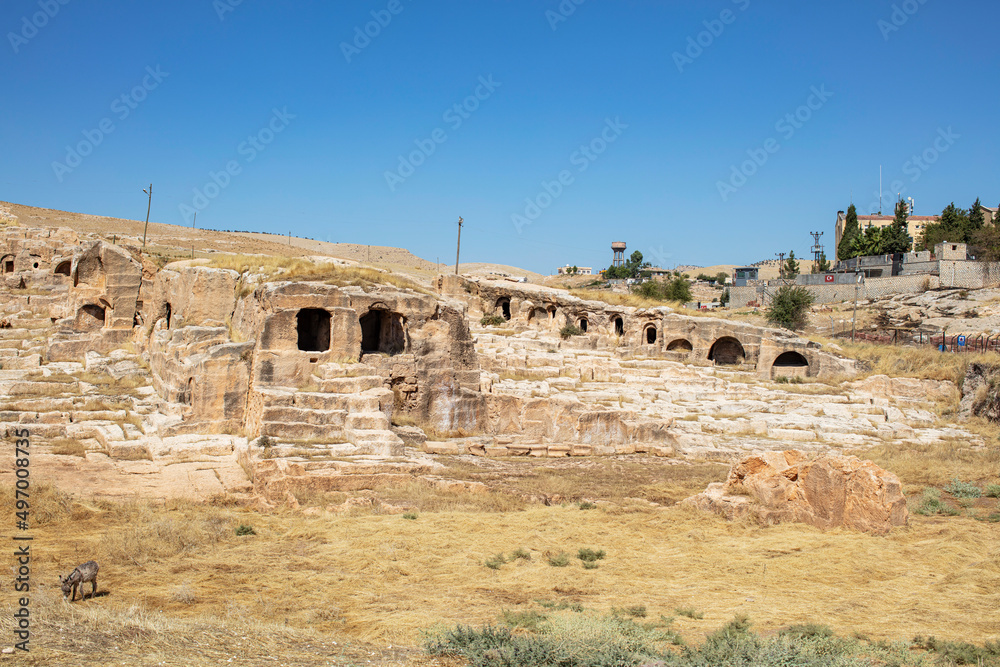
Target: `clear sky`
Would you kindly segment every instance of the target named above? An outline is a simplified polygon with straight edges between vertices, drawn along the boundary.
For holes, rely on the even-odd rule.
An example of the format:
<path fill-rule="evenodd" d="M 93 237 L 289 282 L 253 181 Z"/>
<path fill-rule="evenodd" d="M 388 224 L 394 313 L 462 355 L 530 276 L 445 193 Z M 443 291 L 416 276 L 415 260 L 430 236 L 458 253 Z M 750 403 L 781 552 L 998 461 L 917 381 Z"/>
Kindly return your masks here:
<path fill-rule="evenodd" d="M 511 264 L 547 274 L 563 264 L 608 266 L 611 242 L 620 239 L 658 265 L 752 263 L 791 250 L 805 256 L 815 230 L 832 249 L 836 213 L 854 200 L 862 214 L 878 209 L 879 165 L 883 171 L 883 210 L 890 211 L 897 192 L 915 199 L 916 214 L 932 215 L 952 201 L 967 208 L 978 195 L 989 207 L 1000 203 L 1000 4 L 993 0 L 700 1 L 604 0 L 372 0 L 348 2 L 238 0 L 147 2 L 64 0 L 5 0 L 0 7 L 0 200 L 141 220 L 147 211 L 142 188 L 153 182 L 152 221 L 187 225 L 196 209 L 198 227 L 288 233 L 329 241 L 401 246 L 431 261 L 454 262 L 457 217 L 464 217 L 462 260 Z"/>

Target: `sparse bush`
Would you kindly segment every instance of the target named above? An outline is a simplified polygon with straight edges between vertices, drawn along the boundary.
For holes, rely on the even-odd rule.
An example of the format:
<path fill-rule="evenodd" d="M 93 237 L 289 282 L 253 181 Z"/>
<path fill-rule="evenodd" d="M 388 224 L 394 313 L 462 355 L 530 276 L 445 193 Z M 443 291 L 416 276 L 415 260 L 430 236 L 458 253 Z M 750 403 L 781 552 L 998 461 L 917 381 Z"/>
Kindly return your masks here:
<path fill-rule="evenodd" d="M 502 316 L 494 314 L 488 314 L 481 318 L 480 322 L 481 326 L 493 327 L 506 325 L 507 321 Z"/>
<path fill-rule="evenodd" d="M 404 513 L 402 516 L 403 519 L 408 520 L 416 520 L 417 518 L 417 514 L 415 513 Z"/>
<path fill-rule="evenodd" d="M 522 628 L 533 632 L 538 630 L 541 623 L 547 620 L 546 615 L 534 610 L 515 612 L 506 610 L 502 612 L 503 623 L 512 628 Z"/>
<path fill-rule="evenodd" d="M 549 554 L 547 557 L 548 564 L 554 567 L 567 567 L 570 563 L 570 557 L 564 551 L 557 554 Z"/>
<path fill-rule="evenodd" d="M 518 549 L 512 552 L 509 560 L 512 562 L 515 560 L 522 560 L 531 561 L 531 554 L 526 550 L 522 548 L 518 548 Z"/>
<path fill-rule="evenodd" d="M 581 561 L 588 562 L 593 562 L 604 559 L 606 555 L 605 550 L 595 550 L 588 548 L 582 548 L 578 550 L 577 556 Z"/>
<path fill-rule="evenodd" d="M 583 501 L 578 503 L 578 508 L 581 510 L 591 510 L 597 508 L 597 504 L 587 501 Z"/>
<path fill-rule="evenodd" d="M 582 564 L 583 568 L 588 570 L 593 569 L 598 569 L 599 566 L 597 562 L 589 561 L 583 561 Z"/>
<path fill-rule="evenodd" d="M 801 624 L 793 625 L 779 631 L 779 634 L 801 639 L 810 638 L 823 638 L 832 637 L 834 634 L 831 628 L 825 625 L 809 623 L 811 624 Z"/>
<path fill-rule="evenodd" d="M 241 536 L 256 535 L 256 531 L 251 525 L 241 524 L 235 528 L 235 532 L 236 536 Z"/>
<path fill-rule="evenodd" d="M 628 616 L 634 618 L 645 618 L 647 615 L 647 608 L 643 605 L 637 605 L 624 608 L 624 613 Z"/>
<path fill-rule="evenodd" d="M 1000 485 L 996 484 L 990 484 L 985 487 L 984 494 L 985 497 L 996 498 L 1000 498 Z"/>
<path fill-rule="evenodd" d="M 275 445 L 274 440 L 265 434 L 258 439 L 257 443 L 262 449 L 267 450 Z"/>
<path fill-rule="evenodd" d="M 583 335 L 583 332 L 578 326 L 571 324 L 566 324 L 560 331 L 560 336 L 565 339 L 575 336 Z"/>
<path fill-rule="evenodd" d="M 807 325 L 807 313 L 814 300 L 813 295 L 803 287 L 786 285 L 779 289 L 767 311 L 767 319 L 770 324 L 792 330 L 801 330 Z"/>
<path fill-rule="evenodd" d="M 675 608 L 675 613 L 681 616 L 687 617 L 692 619 L 699 620 L 704 618 L 704 614 L 702 612 L 698 611 L 692 607 L 685 608 Z"/>
<path fill-rule="evenodd" d="M 958 478 L 954 478 L 951 482 L 944 490 L 956 498 L 968 498 L 973 499 L 981 497 L 982 491 L 977 485 L 967 482 L 961 482 Z"/>
<path fill-rule="evenodd" d="M 940 497 L 940 490 L 933 488 L 925 488 L 918 504 L 913 510 L 914 513 L 927 516 L 939 514 L 951 516 L 959 514 L 959 511 L 951 507 L 942 501 Z"/>
<path fill-rule="evenodd" d="M 498 570 L 506 563 L 506 559 L 502 553 L 498 553 L 484 561 L 484 565 L 489 569 Z"/>

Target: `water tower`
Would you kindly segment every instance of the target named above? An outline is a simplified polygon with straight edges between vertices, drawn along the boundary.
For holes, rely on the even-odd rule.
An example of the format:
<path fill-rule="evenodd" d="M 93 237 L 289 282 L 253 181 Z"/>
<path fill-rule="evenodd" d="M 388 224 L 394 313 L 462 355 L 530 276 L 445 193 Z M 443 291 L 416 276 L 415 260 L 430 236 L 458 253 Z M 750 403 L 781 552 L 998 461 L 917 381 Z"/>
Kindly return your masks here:
<path fill-rule="evenodd" d="M 627 246 L 625 242 L 613 242 L 611 246 L 614 254 L 612 266 L 617 267 L 624 266 L 625 262 L 624 255 Z"/>

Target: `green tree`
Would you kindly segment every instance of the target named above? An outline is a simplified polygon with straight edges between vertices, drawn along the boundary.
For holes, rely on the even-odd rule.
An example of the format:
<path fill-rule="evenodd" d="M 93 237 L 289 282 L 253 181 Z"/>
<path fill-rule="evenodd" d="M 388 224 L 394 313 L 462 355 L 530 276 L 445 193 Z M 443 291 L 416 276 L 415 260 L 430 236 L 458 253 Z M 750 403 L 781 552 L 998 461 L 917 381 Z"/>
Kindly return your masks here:
<path fill-rule="evenodd" d="M 797 263 L 793 249 L 789 254 L 788 258 L 785 262 L 783 272 L 783 277 L 787 279 L 794 279 L 800 272 L 800 266 L 798 261 Z"/>
<path fill-rule="evenodd" d="M 635 288 L 635 292 L 645 298 L 685 303 L 691 301 L 692 297 L 688 281 L 682 277 L 678 276 L 666 281 L 654 280 L 647 280 Z"/>
<path fill-rule="evenodd" d="M 923 250 L 933 250 L 936 245 L 941 242 L 964 243 L 972 243 L 973 232 L 969 218 L 969 214 L 966 210 L 959 208 L 952 202 L 943 210 L 938 222 L 930 224 L 925 227 L 920 246 Z"/>
<path fill-rule="evenodd" d="M 827 259 L 825 252 L 821 252 L 819 258 L 819 262 L 814 262 L 813 266 L 812 273 L 816 274 L 829 272 L 832 264 Z"/>
<path fill-rule="evenodd" d="M 908 253 L 913 248 L 913 240 L 908 231 L 908 216 L 909 210 L 908 205 L 902 200 L 898 200 L 895 207 L 895 217 L 893 223 L 882 231 L 882 246 L 880 254 Z"/>
<path fill-rule="evenodd" d="M 716 276 L 716 283 L 721 286 L 725 285 L 729 278 L 729 274 L 721 270 Z"/>
<path fill-rule="evenodd" d="M 681 277 L 677 277 L 672 280 L 665 283 L 664 298 L 669 301 L 674 301 L 684 303 L 691 301 L 692 297 L 689 284 L 687 280 Z"/>
<path fill-rule="evenodd" d="M 983 228 L 985 224 L 985 211 L 978 197 L 968 212 L 969 232 L 970 237 Z"/>
<path fill-rule="evenodd" d="M 987 225 L 973 234 L 974 253 L 977 259 L 994 262 L 1000 261 L 1000 226 L 994 225 Z"/>
<path fill-rule="evenodd" d="M 856 208 L 852 203 L 849 207 L 845 219 L 845 225 L 837 251 L 837 257 L 841 260 L 850 259 L 858 255 L 851 254 L 853 251 L 854 238 L 861 234 Z"/>
<path fill-rule="evenodd" d="M 872 225 L 865 229 L 864 233 L 855 236 L 852 241 L 850 258 L 878 255 L 883 254 L 882 228 Z"/>
<path fill-rule="evenodd" d="M 786 286 L 780 288 L 772 300 L 771 304 L 766 313 L 768 322 L 773 325 L 792 330 L 802 330 L 807 323 L 807 313 L 814 300 L 813 295 L 806 288 L 799 286 Z"/>

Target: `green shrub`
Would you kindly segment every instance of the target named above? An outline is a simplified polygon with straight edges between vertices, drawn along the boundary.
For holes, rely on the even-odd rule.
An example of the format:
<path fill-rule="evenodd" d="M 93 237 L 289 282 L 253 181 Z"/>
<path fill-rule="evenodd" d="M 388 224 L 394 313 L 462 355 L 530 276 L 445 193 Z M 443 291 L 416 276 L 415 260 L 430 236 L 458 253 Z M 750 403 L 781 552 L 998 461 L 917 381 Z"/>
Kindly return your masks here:
<path fill-rule="evenodd" d="M 560 336 L 565 339 L 576 336 L 582 335 L 583 331 L 577 326 L 572 324 L 566 324 L 560 331 Z"/>
<path fill-rule="evenodd" d="M 557 554 L 551 554 L 547 556 L 547 560 L 548 564 L 554 567 L 567 567 L 570 563 L 570 557 L 564 551 Z"/>
<path fill-rule="evenodd" d="M 522 548 L 519 548 L 512 553 L 509 559 L 512 563 L 515 560 L 522 560 L 531 561 L 531 554 L 526 550 Z"/>
<path fill-rule="evenodd" d="M 604 559 L 606 555 L 605 550 L 593 550 L 589 548 L 582 548 L 578 550 L 577 556 L 581 561 L 588 562 L 593 562 Z"/>
<path fill-rule="evenodd" d="M 402 516 L 403 519 L 408 520 L 416 520 L 417 518 L 417 514 L 413 513 L 404 513 Z"/>
<path fill-rule="evenodd" d="M 704 618 L 704 614 L 691 607 L 686 608 L 675 608 L 675 613 L 681 616 L 687 617 L 692 619 L 699 620 Z"/>
<path fill-rule="evenodd" d="M 928 487 L 924 489 L 922 496 L 918 504 L 913 511 L 914 513 L 927 516 L 939 514 L 951 516 L 959 514 L 959 511 L 949 506 L 940 499 L 940 490 Z"/>
<path fill-rule="evenodd" d="M 780 288 L 773 298 L 766 314 L 768 322 L 773 325 L 792 330 L 799 330 L 804 328 L 807 323 L 807 313 L 814 300 L 813 295 L 803 287 L 786 285 Z"/>
<path fill-rule="evenodd" d="M 1000 498 L 1000 485 L 994 484 L 990 484 L 985 487 L 984 492 L 984 496 L 994 498 Z"/>
<path fill-rule="evenodd" d="M 506 559 L 502 553 L 498 553 L 484 561 L 484 565 L 489 568 L 495 570 L 501 569 L 502 565 L 506 563 Z"/>
<path fill-rule="evenodd" d="M 823 638 L 835 636 L 832 630 L 829 626 L 811 623 L 809 624 L 799 624 L 780 630 L 779 634 L 797 638 L 814 638 L 818 637 Z"/>
<path fill-rule="evenodd" d="M 523 628 L 530 631 L 534 631 L 538 630 L 541 623 L 547 620 L 547 616 L 534 610 L 516 612 L 508 611 L 502 611 L 502 617 L 505 624 L 512 628 Z"/>
<path fill-rule="evenodd" d="M 982 494 L 982 490 L 976 484 L 961 481 L 957 478 L 953 478 L 951 482 L 944 490 L 956 498 L 979 498 Z"/>
<path fill-rule="evenodd" d="M 582 501 L 577 504 L 580 510 L 591 510 L 597 508 L 597 504 L 587 501 Z"/>
<path fill-rule="evenodd" d="M 638 605 L 636 606 L 627 607 L 622 611 L 628 616 L 635 618 L 645 618 L 647 615 L 647 610 L 645 605 Z"/>
<path fill-rule="evenodd" d="M 235 528 L 235 536 L 241 536 L 256 535 L 256 532 L 252 526 L 244 524 L 241 524 Z"/>
<path fill-rule="evenodd" d="M 500 315 L 490 314 L 481 318 L 480 323 L 481 326 L 496 327 L 505 325 L 508 321 Z"/>

